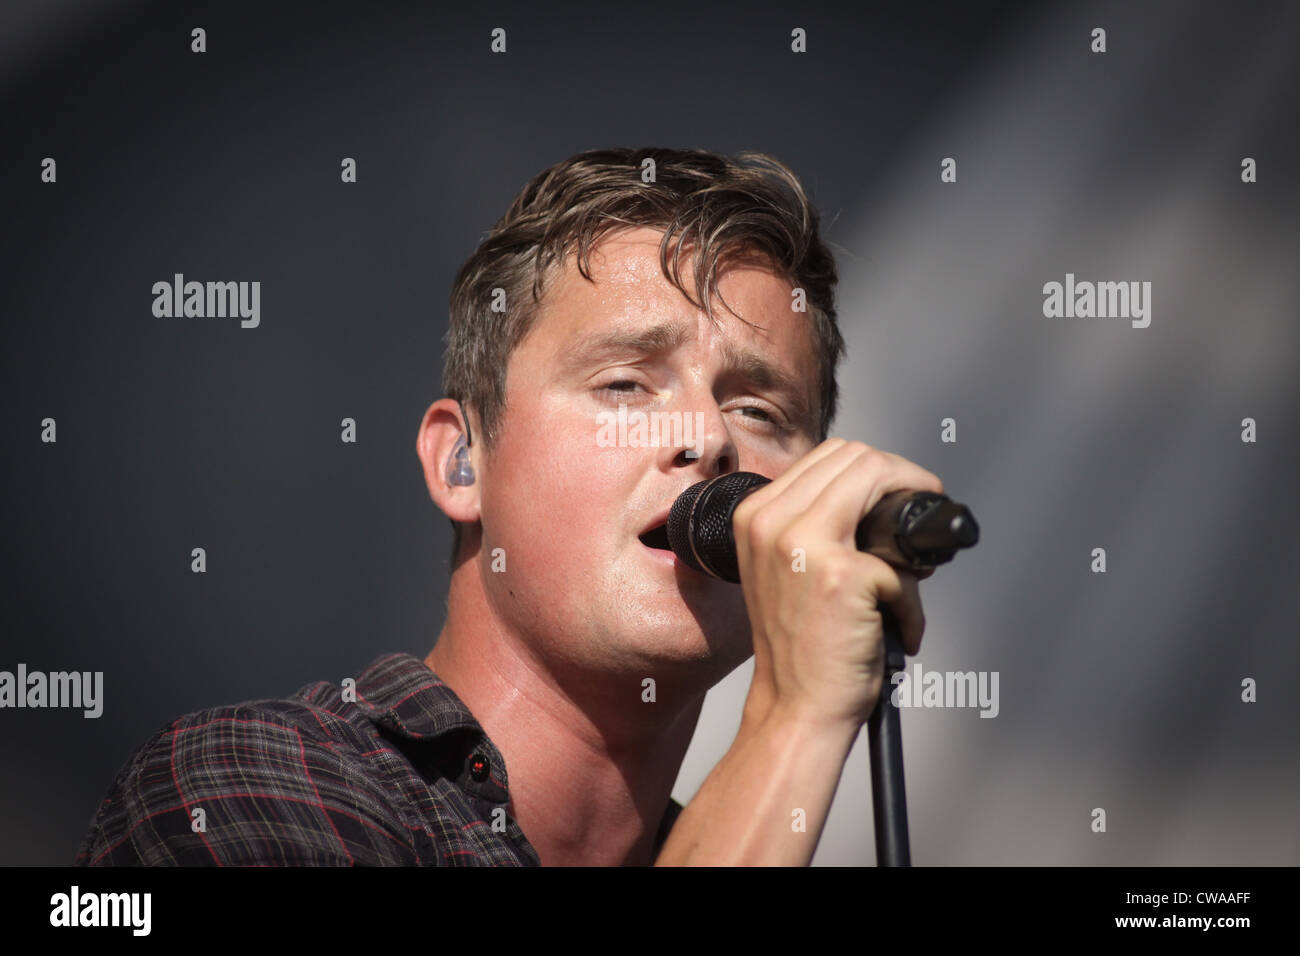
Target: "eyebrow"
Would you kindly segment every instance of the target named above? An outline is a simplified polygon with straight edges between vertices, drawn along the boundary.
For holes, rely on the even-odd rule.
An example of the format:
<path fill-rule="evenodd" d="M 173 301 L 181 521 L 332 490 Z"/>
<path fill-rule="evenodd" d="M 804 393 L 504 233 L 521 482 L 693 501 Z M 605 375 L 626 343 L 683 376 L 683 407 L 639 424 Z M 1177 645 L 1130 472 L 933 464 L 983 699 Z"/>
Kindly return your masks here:
<path fill-rule="evenodd" d="M 617 354 L 632 353 L 649 356 L 661 354 L 672 350 L 683 344 L 689 336 L 690 330 L 686 324 L 678 322 L 665 322 L 646 329 L 634 331 L 619 330 L 605 333 L 593 333 L 577 341 L 566 350 L 570 363 L 586 362 Z"/>
<path fill-rule="evenodd" d="M 668 321 L 642 330 L 593 333 L 578 340 L 564 350 L 565 365 L 575 367 L 618 355 L 633 354 L 649 357 L 662 356 L 683 344 L 691 335 L 691 328 L 685 323 Z M 735 373 L 754 386 L 781 392 L 789 401 L 794 424 L 811 428 L 811 413 L 801 381 L 756 352 L 736 347 L 732 342 L 723 342 L 725 371 Z"/>

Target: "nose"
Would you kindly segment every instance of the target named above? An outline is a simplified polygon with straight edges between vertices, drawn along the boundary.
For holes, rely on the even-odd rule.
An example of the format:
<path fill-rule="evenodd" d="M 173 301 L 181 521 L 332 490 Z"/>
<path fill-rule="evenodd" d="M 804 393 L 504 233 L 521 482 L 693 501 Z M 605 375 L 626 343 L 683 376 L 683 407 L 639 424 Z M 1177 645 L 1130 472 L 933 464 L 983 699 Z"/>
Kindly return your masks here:
<path fill-rule="evenodd" d="M 736 471 L 739 467 L 738 450 L 729 431 L 725 416 L 711 396 L 704 400 L 686 403 L 682 413 L 682 444 L 662 449 L 661 465 L 667 470 L 688 469 L 698 475 L 700 480 Z"/>

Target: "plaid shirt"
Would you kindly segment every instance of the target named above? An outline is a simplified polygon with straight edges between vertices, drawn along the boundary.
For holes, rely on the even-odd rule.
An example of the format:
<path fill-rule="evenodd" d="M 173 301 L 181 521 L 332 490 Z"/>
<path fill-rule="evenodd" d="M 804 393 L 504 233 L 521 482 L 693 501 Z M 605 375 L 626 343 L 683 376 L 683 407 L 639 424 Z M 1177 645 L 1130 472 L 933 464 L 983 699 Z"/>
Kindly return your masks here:
<path fill-rule="evenodd" d="M 308 685 L 288 699 L 255 701 L 188 714 L 160 729 L 119 771 L 78 850 L 77 865 L 338 865 L 539 866 L 539 856 L 508 811 L 507 774 L 501 754 L 460 699 L 421 661 L 407 654 L 387 654 L 376 659 L 356 680 L 355 702 L 344 701 L 344 689 L 324 681 Z M 655 839 L 656 854 L 683 806 L 671 799 Z"/>

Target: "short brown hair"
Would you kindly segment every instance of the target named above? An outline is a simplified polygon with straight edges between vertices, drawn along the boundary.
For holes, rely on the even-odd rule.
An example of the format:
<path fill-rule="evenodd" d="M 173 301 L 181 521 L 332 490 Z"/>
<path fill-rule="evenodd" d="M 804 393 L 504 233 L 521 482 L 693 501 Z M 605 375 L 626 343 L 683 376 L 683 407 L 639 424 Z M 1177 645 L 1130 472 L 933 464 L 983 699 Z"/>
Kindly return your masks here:
<path fill-rule="evenodd" d="M 490 450 L 506 408 L 506 376 L 509 357 L 530 330 L 546 287 L 575 246 L 579 273 L 590 281 L 589 261 L 592 248 L 611 230 L 644 226 L 664 230 L 660 253 L 662 272 L 688 300 L 714 318 L 713 303 L 719 266 L 758 254 L 776 274 L 805 292 L 819 372 L 819 439 L 824 441 L 838 406 L 836 370 L 846 348 L 836 322 L 834 296 L 837 274 L 833 257 L 819 236 L 819 217 L 792 170 L 770 155 L 746 150 L 731 158 L 700 150 L 611 148 L 582 152 L 541 172 L 525 186 L 458 272 L 452 288 L 442 387 L 444 394 L 475 410 L 480 422 L 473 438 Z M 693 298 L 681 280 L 677 261 L 683 246 L 695 253 L 694 286 L 703 301 Z M 504 290 L 505 311 L 492 311 L 495 289 Z M 654 181 L 642 181 L 646 160 L 653 160 Z M 459 525 L 454 522 L 453 563 L 459 549 Z"/>

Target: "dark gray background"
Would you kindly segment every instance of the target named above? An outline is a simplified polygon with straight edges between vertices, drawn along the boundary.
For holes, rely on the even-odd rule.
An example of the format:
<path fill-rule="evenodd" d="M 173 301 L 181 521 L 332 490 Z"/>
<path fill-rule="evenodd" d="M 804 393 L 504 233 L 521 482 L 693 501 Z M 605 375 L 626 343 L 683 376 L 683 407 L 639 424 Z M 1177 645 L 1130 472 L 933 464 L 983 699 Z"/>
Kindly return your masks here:
<path fill-rule="evenodd" d="M 0 864 L 67 864 L 114 772 L 154 729 L 181 713 L 351 676 L 382 650 L 429 651 L 446 609 L 448 524 L 429 500 L 413 448 L 418 422 L 438 391 L 450 280 L 528 178 L 577 151 L 617 144 L 767 150 L 793 166 L 817 203 L 841 270 L 840 312 L 850 352 L 837 431 L 920 461 L 980 518 L 983 542 L 926 583 L 925 669 L 999 671 L 1000 716 L 955 709 L 903 712 L 914 862 L 928 864 L 1293 864 L 1300 862 L 1296 546 L 1297 184 L 1300 9 L 1292 3 L 986 4 L 770 4 L 489 4 L 467 12 L 411 6 L 24 2 L 0 10 L 3 237 L 4 614 L 0 669 L 105 671 L 105 712 L 0 711 Z M 199 280 L 260 280 L 262 325 L 241 330 L 237 319 L 155 319 L 151 286 L 177 272 Z M 1042 283 L 1081 278 L 1153 281 L 1153 323 L 1042 317 Z M 849 761 L 816 863 L 873 863 L 866 748 L 862 738 Z M 712 692 L 674 795 L 685 803 L 730 743 L 751 669 L 746 664 Z M 339 183 L 341 157 L 358 158 L 359 183 Z M 1089 53 L 1091 27 L 1107 28 L 1109 53 Z M 208 53 L 189 53 L 191 27 L 208 29 Z M 1241 157 L 1258 159 L 1259 183 L 1240 183 Z M 508 54 L 487 51 L 494 26 L 508 29 Z M 43 157 L 58 159 L 58 185 L 38 181 Z M 359 443 L 339 443 L 341 418 L 358 420 Z M 958 444 L 939 442 L 940 419 L 957 418 Z M 1091 548 L 1107 548 L 1109 573 L 1089 572 Z M 808 54 L 788 51 L 793 26 L 808 30 Z M 958 183 L 939 183 L 944 156 L 958 158 Z M 189 572 L 192 547 L 207 548 L 208 573 Z M 58 444 L 39 442 L 44 417 L 58 419 Z M 1108 833 L 1090 833 L 1091 808 L 1107 809 Z M 1245 416 L 1259 421 L 1258 444 L 1238 439 Z M 1238 699 L 1245 676 L 1259 681 L 1258 703 Z"/>

